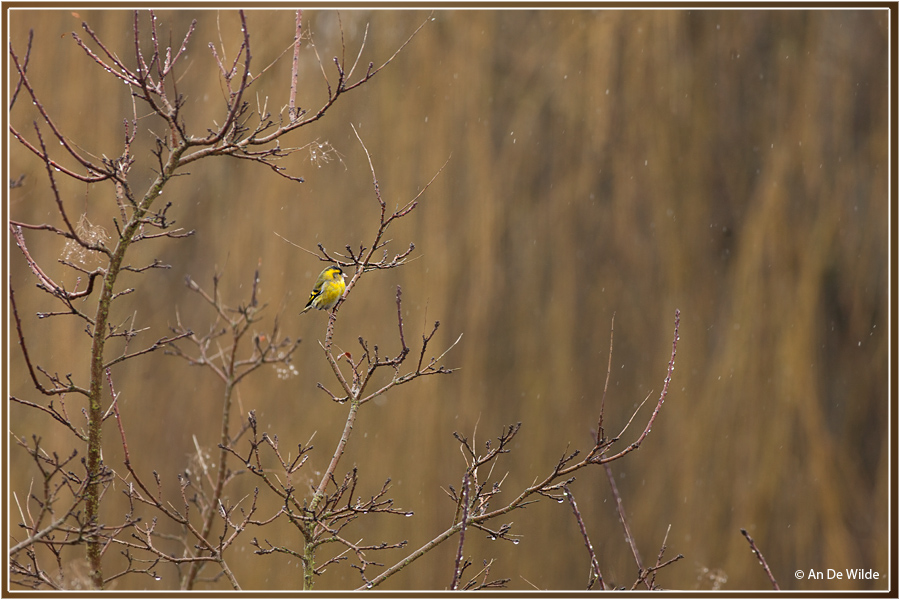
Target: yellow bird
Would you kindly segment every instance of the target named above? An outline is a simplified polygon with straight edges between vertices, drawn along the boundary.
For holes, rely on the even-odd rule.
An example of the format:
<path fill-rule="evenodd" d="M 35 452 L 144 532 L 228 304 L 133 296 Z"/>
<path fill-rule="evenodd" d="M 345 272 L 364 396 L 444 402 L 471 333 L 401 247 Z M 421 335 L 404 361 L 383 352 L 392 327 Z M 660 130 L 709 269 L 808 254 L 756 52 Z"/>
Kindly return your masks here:
<path fill-rule="evenodd" d="M 309 299 L 305 307 L 300 314 L 302 314 L 313 308 L 321 310 L 325 310 L 333 308 L 341 297 L 346 287 L 343 271 L 338 266 L 330 266 L 323 270 L 318 277 L 310 294 Z"/>

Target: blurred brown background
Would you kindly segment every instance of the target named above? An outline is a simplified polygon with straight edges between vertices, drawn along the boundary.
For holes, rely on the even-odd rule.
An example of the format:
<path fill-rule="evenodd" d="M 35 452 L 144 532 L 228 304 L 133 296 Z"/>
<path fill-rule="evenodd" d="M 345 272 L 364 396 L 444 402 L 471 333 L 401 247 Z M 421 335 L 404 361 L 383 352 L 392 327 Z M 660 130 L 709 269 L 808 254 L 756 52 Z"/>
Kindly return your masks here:
<path fill-rule="evenodd" d="M 459 487 L 463 464 L 453 430 L 482 442 L 521 420 L 524 428 L 494 474 L 508 473 L 499 501 L 510 501 L 568 450 L 589 450 L 606 373 L 611 320 L 615 314 L 615 343 L 606 409 L 608 432 L 619 431 L 644 396 L 658 397 L 669 357 L 675 308 L 682 310 L 680 342 L 671 393 L 641 450 L 612 465 L 639 550 L 652 565 L 670 523 L 667 556 L 686 555 L 657 578 L 668 589 L 768 589 L 768 582 L 738 528 L 751 532 L 784 589 L 882 589 L 888 582 L 795 580 L 794 571 L 859 568 L 888 573 L 888 13 L 874 10 L 444 11 L 307 11 L 304 16 L 332 81 L 342 25 L 349 64 L 370 28 L 357 75 L 387 59 L 421 22 L 429 21 L 409 46 L 370 83 L 344 97 L 324 119 L 289 138 L 293 146 L 317 141 L 328 154 L 295 153 L 284 165 L 307 183 L 291 183 L 259 165 L 223 158 L 200 161 L 164 189 L 170 216 L 196 236 L 134 246 L 131 265 L 159 259 L 173 268 L 123 276 L 118 285 L 138 289 L 115 305 L 113 323 L 135 314 L 146 345 L 166 334 L 178 311 L 185 325 L 204 332 L 213 316 L 182 283 L 187 273 L 207 288 L 218 271 L 224 297 L 234 305 L 247 299 L 253 271 L 261 261 L 261 295 L 269 304 L 265 329 L 279 313 L 287 335 L 304 339 L 294 359 L 298 374 L 284 380 L 265 368 L 239 387 L 240 414 L 256 409 L 261 427 L 290 448 L 315 436 L 308 474 L 325 469 L 347 412 L 315 387 L 334 382 L 317 342 L 324 337 L 325 314 L 297 315 L 322 264 L 275 236 L 276 232 L 309 249 L 370 243 L 378 218 L 369 169 L 351 123 L 371 150 L 384 198 L 391 206 L 404 204 L 450 159 L 413 214 L 390 229 L 391 253 L 415 243 L 418 259 L 402 269 L 365 276 L 341 311 L 335 343 L 356 355 L 360 335 L 390 353 L 398 351 L 394 288 L 402 285 L 407 339 L 415 353 L 434 319 L 442 323 L 428 354 L 436 354 L 464 334 L 444 363 L 458 373 L 416 381 L 363 408 L 338 476 L 358 465 L 361 497 L 373 495 L 390 476 L 395 504 L 417 516 L 363 520 L 352 532 L 366 543 L 410 541 L 408 549 L 369 557 L 389 566 L 449 526 L 454 508 L 440 487 Z M 50 114 L 86 154 L 118 156 L 132 107 L 128 89 L 88 60 L 68 34 L 85 21 L 130 65 L 134 62 L 130 11 L 10 11 L 11 45 L 23 55 L 29 28 L 36 32 L 29 73 Z M 120 365 L 114 373 L 138 470 L 159 472 L 172 494 L 194 451 L 192 437 L 211 451 L 217 442 L 222 385 L 210 374 L 160 352 Z M 509 577 L 511 589 L 584 589 L 588 557 L 569 506 L 545 500 L 508 516 L 522 543 L 492 542 L 471 530 L 465 553 L 476 565 L 495 557 L 490 578 Z M 189 128 L 198 136 L 222 120 L 222 85 L 207 44 L 235 56 L 239 23 L 234 11 L 159 11 L 160 31 L 177 47 L 192 18 L 199 21 L 179 74 Z M 75 319 L 35 319 L 34 313 L 60 307 L 34 288 L 35 278 L 10 240 L 10 274 L 35 363 L 85 382 L 88 339 Z M 573 488 L 607 582 L 630 586 L 637 575 L 602 468 L 580 471 Z M 299 569 L 287 558 L 252 555 L 251 536 L 300 548 L 295 532 L 284 526 L 246 532 L 228 560 L 245 589 L 298 589 Z M 25 173 L 24 186 L 7 192 L 10 218 L 36 223 L 58 221 L 41 162 L 11 141 L 10 179 Z M 276 60 L 293 41 L 292 11 L 249 11 L 254 74 Z M 388 582 L 387 589 L 445 589 L 452 579 L 456 537 Z M 68 208 L 114 234 L 115 200 L 111 189 L 59 181 Z M 73 437 L 43 415 L 11 405 L 8 430 L 17 436 L 41 435 L 47 448 L 72 449 Z M 258 79 L 251 101 L 276 113 L 288 103 L 289 51 Z M 72 286 L 75 275 L 55 261 L 66 251 L 59 239 L 29 232 L 30 249 L 48 273 Z M 304 49 L 299 105 L 316 110 L 326 97 L 321 71 L 309 46 Z M 153 178 L 149 131 L 163 132 L 160 121 L 144 117 L 131 182 L 140 194 Z M 11 449 L 10 492 L 23 499 L 36 473 L 22 451 Z M 41 401 L 11 340 L 10 394 Z M 345 564 L 329 567 L 320 589 L 357 587 L 360 575 Z M 117 589 L 173 589 L 176 574 L 164 568 L 161 581 L 135 577 L 117 582 Z M 19 98 L 10 122 L 35 140 L 28 98 Z M 114 425 L 107 422 L 105 461 L 120 470 L 122 457 Z M 235 503 L 258 483 L 245 475 L 229 491 Z M 652 408 L 650 400 L 623 441 L 636 439 Z M 106 504 L 111 523 L 126 512 L 118 497 Z M 260 504 L 269 515 L 278 508 L 269 496 Z"/>

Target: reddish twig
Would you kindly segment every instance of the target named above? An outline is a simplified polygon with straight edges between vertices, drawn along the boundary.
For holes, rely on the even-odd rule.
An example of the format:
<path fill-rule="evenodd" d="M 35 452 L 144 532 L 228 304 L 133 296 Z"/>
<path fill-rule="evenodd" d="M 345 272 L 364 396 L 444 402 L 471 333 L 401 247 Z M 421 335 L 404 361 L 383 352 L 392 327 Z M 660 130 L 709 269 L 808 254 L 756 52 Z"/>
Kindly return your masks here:
<path fill-rule="evenodd" d="M 567 485 L 563 485 L 564 494 L 568 501 L 573 511 L 589 555 L 591 568 L 589 581 L 587 587 L 588 590 L 592 589 L 595 582 L 599 581 L 601 591 L 607 589 L 600 571 L 599 563 L 590 540 L 583 520 L 580 512 L 578 509 L 576 502 Z"/>
<path fill-rule="evenodd" d="M 604 466 L 613 495 L 616 502 L 616 507 L 620 522 L 623 527 L 626 541 L 630 547 L 634 558 L 638 567 L 639 572 L 643 572 L 644 568 L 640 555 L 628 524 L 621 496 L 618 491 L 614 476 L 611 469 L 607 463 Z"/>
<path fill-rule="evenodd" d="M 611 374 L 611 368 L 614 333 L 614 326 L 615 312 L 611 320 L 610 333 L 610 348 L 609 352 L 607 372 L 600 404 L 600 411 L 597 424 L 596 438 L 596 442 L 598 446 L 602 443 L 604 436 L 604 430 L 603 426 L 605 403 L 608 386 Z"/>
<path fill-rule="evenodd" d="M 678 341 L 680 340 L 679 330 L 680 322 L 680 310 L 676 309 L 675 314 L 675 319 L 674 336 L 672 344 L 672 349 L 662 390 L 657 404 L 643 431 L 637 440 L 615 455 L 609 456 L 602 456 L 608 448 L 608 445 L 599 455 L 595 457 L 596 462 L 603 464 L 614 461 L 635 450 L 640 446 L 644 439 L 648 436 L 666 398 L 674 369 Z"/>
<path fill-rule="evenodd" d="M 25 364 L 28 368 L 28 372 L 31 376 L 31 380 L 39 392 L 47 396 L 52 396 L 58 394 L 64 394 L 67 390 L 56 388 L 51 390 L 45 389 L 38 380 L 33 366 L 31 366 L 31 359 L 28 355 L 28 348 L 25 344 L 25 336 L 22 332 L 22 322 L 19 318 L 19 312 L 16 308 L 16 295 L 13 289 L 12 284 L 9 287 L 9 303 L 13 310 L 13 315 L 16 320 L 16 332 L 19 336 L 19 344 L 22 348 L 22 354 L 25 358 Z M 83 394 L 87 395 L 87 390 L 78 390 Z"/>
<path fill-rule="evenodd" d="M 671 528 L 671 524 L 669 524 L 657 557 L 656 563 L 654 569 L 658 569 L 662 566 L 662 559 L 667 548 L 667 541 Z M 653 589 L 655 588 L 655 583 L 656 571 L 654 570 L 650 582 L 650 588 Z"/>
<path fill-rule="evenodd" d="M 106 180 L 111 176 L 103 170 L 81 156 L 71 145 L 50 117 L 42 103 L 37 96 L 15 52 L 10 46 L 10 56 L 19 75 L 19 80 L 31 96 L 33 104 L 37 109 L 60 143 L 73 158 L 86 169 L 89 175 L 85 176 L 76 173 L 50 159 L 45 152 L 42 152 L 26 141 L 24 137 L 10 125 L 10 132 L 25 146 L 43 160 L 48 162 L 56 169 L 76 179 L 87 182 L 96 182 Z"/>
<path fill-rule="evenodd" d="M 33 123 L 41 149 L 41 156 L 43 157 L 52 192 L 57 205 L 57 209 L 65 224 L 72 239 L 86 249 L 102 252 L 108 256 L 111 256 L 111 252 L 105 247 L 89 243 L 81 238 L 73 226 L 68 216 L 58 190 L 54 175 L 54 171 L 44 141 L 37 123 Z"/>
<path fill-rule="evenodd" d="M 457 591 L 462 570 L 464 542 L 469 510 L 469 471 L 467 470 L 463 477 L 462 488 L 462 523 L 459 532 L 459 542 L 455 562 L 454 573 L 450 588 Z"/>
<path fill-rule="evenodd" d="M 578 450 L 562 457 L 546 477 L 526 488 L 516 497 L 505 506 L 490 511 L 486 509 L 471 517 L 467 522 L 467 526 L 484 528 L 484 523 L 523 507 L 535 500 L 528 500 L 535 494 L 555 497 L 550 492 L 557 492 L 572 479 L 559 481 L 576 471 L 592 464 L 605 464 L 620 458 L 637 449 L 648 434 L 666 396 L 673 369 L 678 338 L 678 331 L 680 312 L 676 310 L 675 330 L 671 356 L 668 364 L 666 382 L 657 405 L 639 439 L 621 452 L 610 457 L 604 457 L 604 453 L 617 441 L 618 437 L 611 440 L 601 440 L 580 462 L 572 462 L 579 454 Z M 369 582 L 366 587 L 375 587 L 457 533 L 463 524 L 455 521 L 452 526 Z M 632 546 L 639 568 L 642 569 L 642 564 L 627 527 L 620 498 L 610 471 L 607 472 L 619 505 L 620 515 L 626 528 L 626 536 Z M 510 528 L 505 524 L 500 535 L 495 537 L 504 537 Z M 489 453 L 489 460 L 497 455 Z"/>
<path fill-rule="evenodd" d="M 48 276 L 43 271 L 29 253 L 20 227 L 11 223 L 10 228 L 16 241 L 17 246 L 19 247 L 26 259 L 26 261 L 34 274 L 39 280 L 38 286 L 47 291 L 55 295 L 60 296 L 67 294 L 62 287 L 58 285 Z"/>
<path fill-rule="evenodd" d="M 651 579 L 647 585 L 650 590 L 655 590 L 659 589 L 655 583 L 656 577 L 656 573 L 661 569 L 684 558 L 683 554 L 679 554 L 666 562 L 662 562 L 663 556 L 667 547 L 666 542 L 672 525 L 668 526 L 665 536 L 656 560 L 655 566 L 641 571 L 639 577 L 632 586 L 632 590 L 636 589 L 641 582 L 646 582 L 648 575 Z"/>
<path fill-rule="evenodd" d="M 297 119 L 296 98 L 299 74 L 299 63 L 301 42 L 302 30 L 302 9 L 297 9 L 296 14 L 296 27 L 293 48 L 293 54 L 289 100 L 289 118 L 292 123 Z"/>
<path fill-rule="evenodd" d="M 26 73 L 30 57 L 34 35 L 34 30 L 30 28 L 26 52 L 22 61 L 21 70 L 22 74 Z M 8 108 L 8 111 L 12 109 L 23 84 L 21 75 L 16 84 L 15 90 L 13 91 Z"/>
<path fill-rule="evenodd" d="M 774 590 L 779 590 L 781 589 L 776 580 L 767 562 L 761 552 L 757 547 L 753 539 L 745 529 L 741 528 L 740 530 L 742 534 L 747 540 L 753 552 L 757 557 L 772 585 Z"/>

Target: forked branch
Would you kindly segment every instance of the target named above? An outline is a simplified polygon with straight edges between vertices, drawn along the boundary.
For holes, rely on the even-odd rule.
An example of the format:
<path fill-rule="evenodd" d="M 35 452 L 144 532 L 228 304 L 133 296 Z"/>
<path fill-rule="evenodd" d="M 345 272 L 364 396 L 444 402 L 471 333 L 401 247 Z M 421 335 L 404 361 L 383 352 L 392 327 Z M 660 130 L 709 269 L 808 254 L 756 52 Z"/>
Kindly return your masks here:
<path fill-rule="evenodd" d="M 604 464 L 617 460 L 638 448 L 647 436 L 666 398 L 673 370 L 679 335 L 680 311 L 676 310 L 672 349 L 662 392 L 655 408 L 639 438 L 623 450 L 611 456 L 605 455 L 619 438 L 608 440 L 601 435 L 596 436 L 594 447 L 579 461 L 574 460 L 580 455 L 579 451 L 567 452 L 559 459 L 548 475 L 526 488 L 505 506 L 490 510 L 487 500 L 500 491 L 500 481 L 488 486 L 488 481 L 473 480 L 472 484 L 475 491 L 467 501 L 470 506 L 462 511 L 463 494 L 457 494 L 451 486 L 450 496 L 457 506 L 454 524 L 442 533 L 367 583 L 366 588 L 378 585 L 466 527 L 484 528 L 495 539 L 505 539 L 516 543 L 516 536 L 510 534 L 512 524 L 505 524 L 497 529 L 488 529 L 485 524 L 535 501 L 534 496 L 548 496 L 564 501 L 566 487 L 574 480 L 573 473 L 591 465 Z M 454 434 L 467 452 L 467 472 L 476 475 L 478 467 L 495 460 L 504 453 L 506 447 L 519 430 L 518 426 L 511 426 L 508 432 L 499 439 L 500 445 L 483 456 L 477 454 L 465 438 Z M 460 514 L 466 514 L 465 518 L 460 519 Z"/>

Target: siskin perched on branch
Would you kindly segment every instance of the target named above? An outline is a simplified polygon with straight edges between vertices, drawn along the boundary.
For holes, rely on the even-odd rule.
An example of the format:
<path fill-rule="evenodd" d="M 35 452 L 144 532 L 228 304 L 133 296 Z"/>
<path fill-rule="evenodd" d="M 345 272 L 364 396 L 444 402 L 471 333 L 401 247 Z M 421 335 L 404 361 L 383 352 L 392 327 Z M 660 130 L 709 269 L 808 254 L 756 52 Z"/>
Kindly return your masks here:
<path fill-rule="evenodd" d="M 305 307 L 300 314 L 304 313 L 312 308 L 323 310 L 334 308 L 346 288 L 343 272 L 340 267 L 334 266 L 330 266 L 323 270 L 318 277 L 310 294 L 309 299 Z"/>

